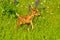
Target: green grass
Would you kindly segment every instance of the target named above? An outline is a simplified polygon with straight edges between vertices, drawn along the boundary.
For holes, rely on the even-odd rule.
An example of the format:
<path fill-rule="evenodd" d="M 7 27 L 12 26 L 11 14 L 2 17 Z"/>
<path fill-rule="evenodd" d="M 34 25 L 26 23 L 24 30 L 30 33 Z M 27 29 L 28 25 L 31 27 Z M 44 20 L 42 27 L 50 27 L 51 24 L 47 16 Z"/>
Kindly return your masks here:
<path fill-rule="evenodd" d="M 3 3 L 2 2 L 0 2 L 0 40 L 60 40 L 60 0 L 46 0 L 46 2 L 44 2 L 44 0 L 40 0 L 40 3 L 39 3 L 38 9 L 41 15 L 39 17 L 36 17 L 33 19 L 34 30 L 31 30 L 31 25 L 27 25 L 27 24 L 22 25 L 20 27 L 16 28 L 16 22 L 17 22 L 17 19 L 14 13 L 18 12 L 21 16 L 29 14 L 28 7 L 29 4 L 31 4 L 33 6 L 35 5 L 31 3 L 36 1 L 35 0 L 18 0 L 19 3 L 18 3 L 18 5 L 16 5 L 17 6 L 17 8 L 14 6 L 13 1 L 11 0 L 11 2 L 12 4 L 10 4 L 8 5 L 8 3 L 6 2 L 6 4 L 3 5 Z M 8 12 L 10 9 L 12 9 L 13 13 L 11 14 Z M 30 30 L 29 31 L 25 29 L 30 28 Z M 7 10 L 7 12 L 6 11 L 4 12 L 4 10 Z M 42 8 L 46 7 L 45 9 Z M 6 7 L 4 8 L 4 6 Z M 7 0 L 6 0 L 7 1 Z M 7 5 L 8 5 L 8 6 Z"/>

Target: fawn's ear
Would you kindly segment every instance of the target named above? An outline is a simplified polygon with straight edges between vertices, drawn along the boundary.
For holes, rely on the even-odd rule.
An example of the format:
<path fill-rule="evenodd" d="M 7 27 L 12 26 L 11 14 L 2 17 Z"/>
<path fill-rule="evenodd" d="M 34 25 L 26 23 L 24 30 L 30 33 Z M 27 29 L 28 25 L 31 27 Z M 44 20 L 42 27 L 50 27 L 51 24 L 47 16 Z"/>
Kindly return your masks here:
<path fill-rule="evenodd" d="M 35 4 L 35 8 L 38 8 L 39 2 L 41 0 L 36 0 Z"/>
<path fill-rule="evenodd" d="M 33 10 L 32 6 L 30 5 L 29 4 L 28 9 L 29 11 Z"/>

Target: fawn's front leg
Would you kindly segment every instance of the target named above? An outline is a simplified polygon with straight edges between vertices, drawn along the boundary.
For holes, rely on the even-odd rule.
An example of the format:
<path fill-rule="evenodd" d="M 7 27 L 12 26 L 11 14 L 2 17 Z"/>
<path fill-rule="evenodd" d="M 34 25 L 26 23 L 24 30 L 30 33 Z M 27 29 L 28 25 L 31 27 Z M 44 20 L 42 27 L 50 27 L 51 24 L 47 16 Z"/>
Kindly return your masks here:
<path fill-rule="evenodd" d="M 34 29 L 32 21 L 31 20 L 32 30 Z"/>

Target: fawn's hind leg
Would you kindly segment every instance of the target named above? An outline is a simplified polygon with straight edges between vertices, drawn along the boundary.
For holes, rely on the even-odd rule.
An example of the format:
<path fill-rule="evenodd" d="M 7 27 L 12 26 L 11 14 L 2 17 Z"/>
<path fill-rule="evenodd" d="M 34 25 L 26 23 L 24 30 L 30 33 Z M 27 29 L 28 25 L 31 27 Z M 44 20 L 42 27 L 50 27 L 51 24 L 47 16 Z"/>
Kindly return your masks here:
<path fill-rule="evenodd" d="M 17 22 L 16 27 L 20 26 L 22 23 L 21 22 Z"/>
<path fill-rule="evenodd" d="M 34 29 L 32 21 L 31 20 L 32 30 Z"/>

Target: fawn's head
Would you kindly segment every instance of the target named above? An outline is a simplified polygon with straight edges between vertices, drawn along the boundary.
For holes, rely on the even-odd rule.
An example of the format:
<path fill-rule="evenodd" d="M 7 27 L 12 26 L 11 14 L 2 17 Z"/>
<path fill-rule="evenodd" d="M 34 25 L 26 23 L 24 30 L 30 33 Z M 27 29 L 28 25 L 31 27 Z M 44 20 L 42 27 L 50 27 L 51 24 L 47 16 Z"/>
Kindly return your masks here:
<path fill-rule="evenodd" d="M 39 16 L 40 14 L 36 8 L 32 8 L 31 10 L 33 15 L 35 16 Z"/>
<path fill-rule="evenodd" d="M 35 5 L 35 7 L 31 7 L 33 6 L 29 5 L 29 11 L 31 11 L 34 16 L 36 16 L 40 15 L 40 14 L 37 9 L 39 2 L 39 0 L 36 0 Z"/>

